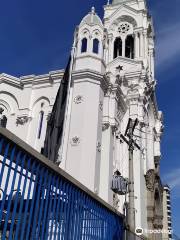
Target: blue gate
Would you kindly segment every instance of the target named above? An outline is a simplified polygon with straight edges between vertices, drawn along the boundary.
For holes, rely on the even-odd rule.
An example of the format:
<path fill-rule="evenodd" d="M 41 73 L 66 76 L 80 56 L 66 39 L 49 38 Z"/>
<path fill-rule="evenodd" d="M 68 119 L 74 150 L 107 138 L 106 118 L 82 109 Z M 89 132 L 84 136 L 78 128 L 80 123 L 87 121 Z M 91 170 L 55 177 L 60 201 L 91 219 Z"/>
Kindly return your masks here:
<path fill-rule="evenodd" d="M 4 129 L 0 129 L 0 239 L 4 240 L 7 239 L 11 240 L 16 239 L 20 240 L 37 239 L 77 240 L 81 239 L 88 240 L 94 239 L 103 240 L 118 240 L 122 239 L 123 233 L 123 217 L 115 212 L 111 207 L 55 165 L 27 145 L 8 131 Z"/>

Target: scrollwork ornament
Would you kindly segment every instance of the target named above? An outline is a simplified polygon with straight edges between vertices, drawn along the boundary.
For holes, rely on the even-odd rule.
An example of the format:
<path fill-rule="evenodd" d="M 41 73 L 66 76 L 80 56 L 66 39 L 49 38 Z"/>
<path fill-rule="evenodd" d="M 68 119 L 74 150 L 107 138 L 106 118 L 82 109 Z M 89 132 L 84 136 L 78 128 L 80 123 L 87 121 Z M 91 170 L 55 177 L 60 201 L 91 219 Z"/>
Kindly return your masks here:
<path fill-rule="evenodd" d="M 74 103 L 77 104 L 79 104 L 83 102 L 83 96 L 81 95 L 77 95 L 74 99 Z"/>
<path fill-rule="evenodd" d="M 78 146 L 80 143 L 80 138 L 78 136 L 74 136 L 71 140 L 71 145 L 74 146 Z"/>

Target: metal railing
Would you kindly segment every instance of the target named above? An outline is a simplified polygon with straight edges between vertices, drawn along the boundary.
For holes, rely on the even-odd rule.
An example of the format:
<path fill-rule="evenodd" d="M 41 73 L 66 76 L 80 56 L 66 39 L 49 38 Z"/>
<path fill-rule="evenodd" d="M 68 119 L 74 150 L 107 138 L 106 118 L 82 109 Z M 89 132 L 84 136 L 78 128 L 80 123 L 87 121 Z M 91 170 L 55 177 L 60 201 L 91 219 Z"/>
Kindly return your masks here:
<path fill-rule="evenodd" d="M 11 133 L 5 129 L 0 128 L 0 239 L 16 239 L 20 240 L 35 239 L 42 239 L 73 240 L 77 239 L 92 240 L 96 239 L 101 240 L 119 240 L 123 238 L 123 217 L 110 206 L 62 170 Z"/>

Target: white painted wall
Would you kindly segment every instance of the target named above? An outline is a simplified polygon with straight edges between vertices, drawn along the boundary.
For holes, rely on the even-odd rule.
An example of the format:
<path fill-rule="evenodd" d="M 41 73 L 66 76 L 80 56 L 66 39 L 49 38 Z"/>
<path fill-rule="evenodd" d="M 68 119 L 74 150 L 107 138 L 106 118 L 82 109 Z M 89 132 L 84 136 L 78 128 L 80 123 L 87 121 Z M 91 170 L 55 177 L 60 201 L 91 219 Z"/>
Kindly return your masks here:
<path fill-rule="evenodd" d="M 36 150 L 41 151 L 41 149 L 44 145 L 48 114 L 51 113 L 52 109 L 61 80 L 63 75 L 63 71 L 58 71 L 52 72 L 46 75 L 36 76 L 27 76 L 20 78 L 15 78 L 11 76 L 4 74 L 0 74 L 0 107 L 4 109 L 4 113 L 8 119 L 7 124 L 7 128 L 16 135 L 36 149 Z M 40 139 L 38 139 L 37 134 L 39 126 L 39 115 L 42 110 L 44 113 L 44 117 L 41 135 Z M 16 121 L 19 119 L 19 122 Z"/>

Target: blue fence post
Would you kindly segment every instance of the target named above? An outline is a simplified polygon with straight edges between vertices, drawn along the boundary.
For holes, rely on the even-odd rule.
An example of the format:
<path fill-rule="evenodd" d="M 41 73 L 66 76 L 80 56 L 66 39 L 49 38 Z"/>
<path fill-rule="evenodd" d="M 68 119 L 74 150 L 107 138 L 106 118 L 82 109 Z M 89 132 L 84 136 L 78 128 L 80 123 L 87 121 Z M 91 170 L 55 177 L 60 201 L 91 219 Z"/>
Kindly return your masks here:
<path fill-rule="evenodd" d="M 53 194 L 52 194 L 53 192 L 52 187 L 54 187 L 55 182 L 57 178 L 57 176 L 55 176 L 54 175 L 53 180 L 50 187 L 50 200 L 49 204 L 47 217 L 46 220 L 46 225 L 45 223 L 46 227 L 45 232 L 45 238 L 43 239 L 48 239 L 49 231 L 49 226 L 51 218 L 52 206 Z"/>
<path fill-rule="evenodd" d="M 12 176 L 13 176 L 12 184 L 11 185 L 10 194 L 8 198 L 8 204 L 7 211 L 5 219 L 4 227 L 2 237 L 6 237 L 5 236 L 7 229 L 8 222 L 10 214 L 12 201 L 14 187 L 15 183 L 16 175 L 17 170 L 20 157 L 21 153 L 20 151 L 17 156 L 17 161 L 16 159 L 17 163 L 15 169 L 13 172 Z"/>
<path fill-rule="evenodd" d="M 48 180 L 47 175 L 48 177 L 48 169 L 46 169 L 46 171 L 43 177 L 44 179 L 42 187 L 40 191 L 41 191 L 40 195 L 39 208 L 37 212 L 38 212 L 38 217 L 36 231 L 36 239 L 40 239 L 38 238 L 41 226 L 41 220 L 44 208 L 43 207 L 45 203 L 45 198 L 44 198 L 45 196 L 46 184 Z"/>
<path fill-rule="evenodd" d="M 14 202 L 14 206 L 13 208 L 11 220 L 10 233 L 10 239 L 12 239 L 13 230 L 14 226 L 16 231 L 16 226 L 15 222 L 16 214 L 17 214 L 16 212 L 18 205 L 18 201 L 19 201 L 18 197 L 16 197 Z M 19 193 L 20 191 L 21 183 L 23 172 L 25 162 L 26 154 L 23 154 L 23 155 L 20 160 L 20 165 L 18 165 L 22 167 L 21 168 L 19 175 L 17 174 L 19 173 L 16 173 L 18 181 L 17 192 Z"/>
<path fill-rule="evenodd" d="M 51 240 L 53 236 L 54 223 L 54 219 L 57 203 L 57 191 L 59 183 L 59 179 L 57 178 L 56 177 L 55 185 L 52 187 L 55 188 L 55 194 L 54 194 L 53 195 L 54 200 L 53 203 L 51 214 L 51 223 L 50 236 L 50 240 Z M 53 190 L 53 194 L 54 192 Z"/>
<path fill-rule="evenodd" d="M 29 217 L 29 213 L 28 209 L 29 211 L 30 199 L 31 189 L 33 181 L 33 174 L 35 174 L 34 172 L 36 164 L 34 160 L 32 166 L 31 170 L 30 181 L 28 188 L 28 191 L 27 198 L 25 206 L 24 215 L 22 223 L 21 236 L 21 240 L 25 239 L 24 238 L 25 227 L 26 228 L 27 228 L 27 224 Z"/>
<path fill-rule="evenodd" d="M 34 186 L 32 197 L 31 206 L 30 210 L 28 223 L 26 235 L 26 240 L 30 239 L 29 237 L 31 226 L 32 216 L 34 208 L 35 199 L 37 186 L 38 184 L 38 176 L 40 165 L 41 164 L 38 164 L 36 170 L 36 174 Z"/>
<path fill-rule="evenodd" d="M 41 235 L 40 239 L 44 240 L 42 239 L 44 239 L 45 229 L 47 218 L 47 214 L 49 202 L 50 194 L 50 189 L 52 182 L 52 173 L 50 173 L 48 180 L 48 184 L 46 194 L 45 204 L 46 202 L 43 215 L 42 226 Z"/>
<path fill-rule="evenodd" d="M 23 184 L 23 186 L 22 195 L 20 200 L 20 204 L 17 220 L 18 220 L 17 223 L 16 231 L 15 235 L 15 239 L 18 239 L 19 238 L 19 234 L 18 236 L 20 229 L 21 225 L 21 221 L 23 209 L 25 196 L 27 183 L 28 175 L 30 167 L 31 159 L 32 158 L 28 158 L 25 177 Z"/>
<path fill-rule="evenodd" d="M 3 196 L 2 203 L 0 211 L 0 223 L 2 220 L 2 218 L 4 206 L 6 198 L 8 185 L 8 181 L 5 182 L 4 192 Z M 15 147 L 14 147 L 11 153 L 10 161 L 10 165 L 8 169 L 7 178 L 9 180 L 11 169 L 12 164 L 15 152 Z M 4 166 L 2 171 L 1 169 L 1 182 L 3 178 L 4 168 L 5 168 Z M 4 158 L 5 160 L 6 162 L 6 158 Z M 9 145 L 8 148 L 9 150 Z M 5 161 L 4 164 L 5 166 Z M 1 187 L 1 183 L 0 185 Z"/>
<path fill-rule="evenodd" d="M 60 234 L 60 226 L 59 222 L 60 216 L 59 217 L 60 213 L 61 199 L 60 195 L 61 195 L 62 184 L 62 180 L 60 177 L 59 181 L 60 180 L 57 190 L 58 190 L 58 197 L 57 208 L 55 216 L 55 221 L 56 223 L 55 228 L 55 232 L 56 234 L 55 239 L 59 238 L 58 237 L 58 234 Z"/>

